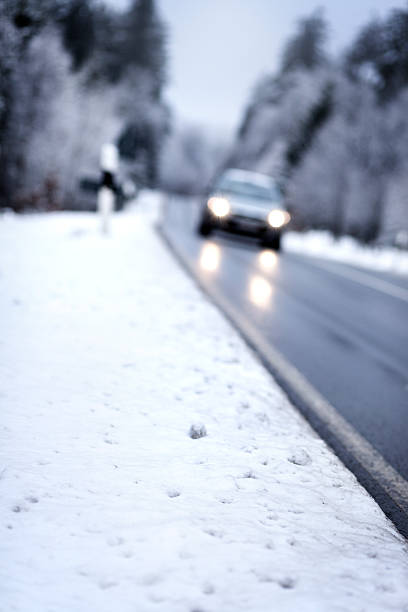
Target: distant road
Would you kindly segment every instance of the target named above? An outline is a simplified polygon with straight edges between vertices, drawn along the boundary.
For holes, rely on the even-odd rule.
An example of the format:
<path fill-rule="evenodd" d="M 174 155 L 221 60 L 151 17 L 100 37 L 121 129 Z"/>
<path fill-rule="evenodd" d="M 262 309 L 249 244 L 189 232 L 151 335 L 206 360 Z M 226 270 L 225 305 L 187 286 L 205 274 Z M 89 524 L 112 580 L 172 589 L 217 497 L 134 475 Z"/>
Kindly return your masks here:
<path fill-rule="evenodd" d="M 166 207 L 162 230 L 167 240 L 184 263 L 260 353 L 300 409 L 375 497 L 404 534 L 408 533 L 408 280 L 394 275 L 363 270 L 331 261 L 282 252 L 278 254 L 261 249 L 255 241 L 216 234 L 206 241 L 195 234 L 197 209 L 192 201 L 173 199 Z M 320 414 L 319 401 L 323 408 Z"/>

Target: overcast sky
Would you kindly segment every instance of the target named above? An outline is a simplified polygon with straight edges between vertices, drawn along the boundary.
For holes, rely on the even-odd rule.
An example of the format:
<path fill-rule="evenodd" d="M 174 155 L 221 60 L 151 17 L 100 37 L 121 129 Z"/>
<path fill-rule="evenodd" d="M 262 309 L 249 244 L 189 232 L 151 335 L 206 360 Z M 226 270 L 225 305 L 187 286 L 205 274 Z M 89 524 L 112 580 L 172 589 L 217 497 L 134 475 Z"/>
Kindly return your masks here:
<path fill-rule="evenodd" d="M 263 74 L 272 72 L 277 68 L 283 44 L 294 31 L 298 18 L 310 14 L 316 7 L 323 7 L 330 27 L 330 52 L 339 52 L 353 39 L 360 26 L 374 16 L 384 17 L 391 8 L 408 6 L 406 0 L 156 0 L 158 10 L 168 26 L 169 76 L 170 81 L 166 97 L 179 117 L 192 122 L 202 123 L 227 133 L 236 127 L 252 87 Z M 127 0 L 110 0 L 111 4 L 123 3 Z"/>

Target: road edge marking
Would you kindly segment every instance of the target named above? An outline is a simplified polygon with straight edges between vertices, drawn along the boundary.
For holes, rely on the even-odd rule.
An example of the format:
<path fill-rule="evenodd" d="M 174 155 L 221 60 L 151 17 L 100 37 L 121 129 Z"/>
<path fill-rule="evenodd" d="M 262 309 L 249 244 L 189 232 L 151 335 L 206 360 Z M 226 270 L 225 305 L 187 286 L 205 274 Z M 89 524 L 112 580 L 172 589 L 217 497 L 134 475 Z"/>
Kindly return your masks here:
<path fill-rule="evenodd" d="M 320 393 L 307 380 L 281 353 L 266 342 L 256 328 L 244 318 L 232 304 L 214 287 L 207 280 L 197 267 L 188 261 L 159 224 L 155 226 L 159 234 L 170 249 L 187 270 L 201 289 L 226 316 L 242 336 L 246 342 L 269 368 L 270 372 L 284 382 L 304 403 L 353 458 L 381 488 L 404 514 L 408 516 L 408 483 L 361 434 L 356 431 Z"/>

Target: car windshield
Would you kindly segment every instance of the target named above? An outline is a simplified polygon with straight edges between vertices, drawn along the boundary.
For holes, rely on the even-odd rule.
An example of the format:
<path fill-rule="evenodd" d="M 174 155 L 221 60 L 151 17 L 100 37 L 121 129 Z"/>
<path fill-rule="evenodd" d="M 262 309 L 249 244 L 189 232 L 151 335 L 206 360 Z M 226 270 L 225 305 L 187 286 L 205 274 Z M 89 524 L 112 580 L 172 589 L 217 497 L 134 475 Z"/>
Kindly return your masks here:
<path fill-rule="evenodd" d="M 268 187 L 247 181 L 241 181 L 230 179 L 225 177 L 220 180 L 216 186 L 219 191 L 230 193 L 236 195 L 246 196 L 251 198 L 263 200 L 268 202 L 280 200 L 280 195 L 276 186 L 272 185 Z"/>

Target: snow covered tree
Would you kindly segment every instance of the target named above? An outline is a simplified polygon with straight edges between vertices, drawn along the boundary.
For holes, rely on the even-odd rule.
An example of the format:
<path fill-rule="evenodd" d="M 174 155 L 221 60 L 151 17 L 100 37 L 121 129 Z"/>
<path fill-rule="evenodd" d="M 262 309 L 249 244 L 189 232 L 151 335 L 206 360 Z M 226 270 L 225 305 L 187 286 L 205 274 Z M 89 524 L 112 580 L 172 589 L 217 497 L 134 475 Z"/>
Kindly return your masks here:
<path fill-rule="evenodd" d="M 404 87 L 408 85 L 408 8 L 406 9 L 394 9 L 384 21 L 374 20 L 366 26 L 358 36 L 346 55 L 346 66 L 351 76 L 358 79 L 366 80 L 374 86 L 383 100 L 389 99 Z"/>
<path fill-rule="evenodd" d="M 284 49 L 282 59 L 281 71 L 286 72 L 298 69 L 303 69 L 312 70 L 327 63 L 327 57 L 325 51 L 325 44 L 327 36 L 327 26 L 321 10 L 317 9 L 311 16 L 304 18 L 299 21 L 297 32 L 287 43 Z"/>
<path fill-rule="evenodd" d="M 125 67 L 131 66 L 135 66 L 147 71 L 154 76 L 157 82 L 157 89 L 156 93 L 159 97 L 161 86 L 163 85 L 165 77 L 165 36 L 164 27 L 156 13 L 155 5 L 153 0 L 134 0 L 126 16 L 126 23 L 124 27 L 124 34 L 123 55 L 122 60 Z"/>
<path fill-rule="evenodd" d="M 72 66 L 74 70 L 79 70 L 91 56 L 95 46 L 95 19 L 89 0 L 73 0 L 61 19 L 62 39 L 65 47 L 72 57 Z"/>
<path fill-rule="evenodd" d="M 120 156 L 127 165 L 133 177 L 136 182 L 152 187 L 156 185 L 159 169 L 159 156 L 162 142 L 168 130 L 169 122 L 169 111 L 166 105 L 157 99 L 157 82 L 154 75 L 145 70 L 135 68 L 131 71 L 128 71 L 127 88 L 123 93 L 120 103 L 120 108 L 124 113 L 126 120 L 117 140 Z"/>
<path fill-rule="evenodd" d="M 298 165 L 308 148 L 310 147 L 314 137 L 330 115 L 333 103 L 332 96 L 333 84 L 329 81 L 326 86 L 322 89 L 320 99 L 311 108 L 308 115 L 302 123 L 297 133 L 293 135 L 289 142 L 286 153 L 286 159 L 291 170 Z"/>
<path fill-rule="evenodd" d="M 227 149 L 227 144 L 219 135 L 204 132 L 199 126 L 181 124 L 176 124 L 168 137 L 162 152 L 162 157 L 160 167 L 160 187 L 165 190 L 182 194 L 201 194 L 207 189 L 209 184 L 225 160 Z"/>
<path fill-rule="evenodd" d="M 284 180 L 290 173 L 290 166 L 299 162 L 301 155 L 305 152 L 320 124 L 326 120 L 330 110 L 330 92 L 331 74 L 325 67 L 314 70 L 295 70 L 285 74 L 264 79 L 255 89 L 246 115 L 230 157 L 230 165 L 253 169 L 280 177 Z"/>
<path fill-rule="evenodd" d="M 125 12 L 116 12 L 96 2 L 81 0 L 4 0 L 0 7 L 0 204 L 20 209 L 26 206 L 54 206 L 57 198 L 62 205 L 73 207 L 78 180 L 85 173 L 98 174 L 98 158 L 101 145 L 107 141 L 113 142 L 130 126 L 136 125 L 145 138 L 145 149 L 138 159 L 139 176 L 147 176 L 146 182 L 153 184 L 156 180 L 159 151 L 168 120 L 168 111 L 161 101 L 161 90 L 164 80 L 164 38 L 162 25 L 156 14 L 153 1 L 135 3 Z"/>
<path fill-rule="evenodd" d="M 30 48 L 32 43 L 48 21 L 53 9 L 58 10 L 58 5 L 52 0 L 4 0 L 0 5 L 0 151 L 0 203 L 4 202 L 9 203 L 12 194 L 18 184 L 25 165 L 25 146 L 36 123 L 37 115 L 44 101 L 42 97 L 41 75 L 33 75 L 29 68 L 33 59 Z M 36 84 L 35 77 L 40 77 L 40 82 Z"/>
<path fill-rule="evenodd" d="M 292 209 L 294 222 L 299 227 L 328 228 L 335 234 L 349 233 L 365 241 L 378 240 L 390 226 L 390 209 L 395 229 L 398 216 L 404 227 L 403 207 L 396 204 L 396 194 L 401 192 L 402 178 L 408 157 L 408 116 L 406 112 L 408 85 L 408 10 L 394 10 L 383 22 L 373 22 L 363 29 L 342 62 L 328 61 L 324 51 L 326 25 L 319 12 L 302 21 L 297 32 L 289 41 L 284 50 L 281 69 L 277 74 L 264 78 L 254 89 L 229 158 L 230 165 L 261 171 L 275 176 L 284 186 L 288 202 Z"/>

